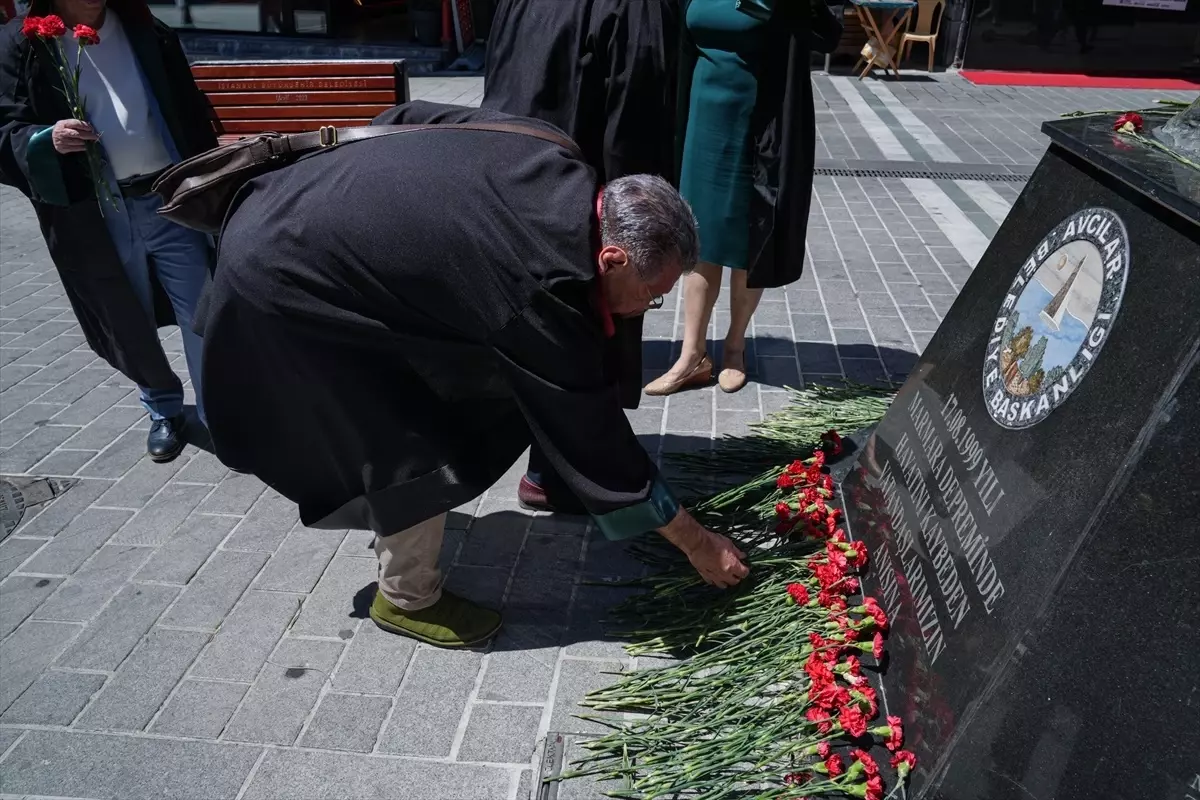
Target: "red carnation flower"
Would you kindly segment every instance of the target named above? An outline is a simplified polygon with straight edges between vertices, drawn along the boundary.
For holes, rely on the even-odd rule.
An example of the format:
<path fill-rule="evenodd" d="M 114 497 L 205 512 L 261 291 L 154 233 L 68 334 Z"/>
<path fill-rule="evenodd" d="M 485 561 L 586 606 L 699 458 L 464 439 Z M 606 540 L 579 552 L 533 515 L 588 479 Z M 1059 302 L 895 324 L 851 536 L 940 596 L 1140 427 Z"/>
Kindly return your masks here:
<path fill-rule="evenodd" d="M 814 684 L 824 685 L 826 683 L 833 681 L 834 677 L 832 670 L 829 666 L 823 659 L 821 654 L 815 653 L 810 655 L 805 664 L 804 670 Z"/>
<path fill-rule="evenodd" d="M 789 504 L 785 502 L 778 502 L 775 507 L 775 511 L 778 517 L 783 520 L 787 520 L 790 518 L 791 508 Z"/>
<path fill-rule="evenodd" d="M 821 742 L 817 747 L 817 755 L 823 760 L 828 758 L 832 750 L 831 745 L 827 742 Z"/>
<path fill-rule="evenodd" d="M 849 561 L 846 554 L 842 551 L 837 542 L 829 541 L 826 546 L 826 554 L 829 562 L 841 570 L 845 570 L 849 565 Z"/>
<path fill-rule="evenodd" d="M 797 459 L 785 468 L 786 472 L 792 475 L 799 475 L 806 472 L 806 465 L 801 460 Z"/>
<path fill-rule="evenodd" d="M 787 594 L 799 605 L 807 605 L 810 601 L 810 597 L 806 587 L 798 583 L 792 583 L 787 585 Z"/>
<path fill-rule="evenodd" d="M 877 632 L 874 636 L 872 642 L 872 655 L 877 660 L 881 660 L 884 653 L 884 647 L 883 638 L 881 634 Z"/>
<path fill-rule="evenodd" d="M 883 800 L 884 796 L 884 787 L 882 779 L 879 775 L 874 775 L 868 778 L 866 785 L 866 789 L 865 800 Z"/>
<path fill-rule="evenodd" d="M 22 25 L 22 35 L 27 39 L 32 40 L 40 37 L 41 33 L 41 26 L 43 18 L 34 16 L 26 16 Z"/>
<path fill-rule="evenodd" d="M 829 756 L 825 761 L 825 767 L 830 777 L 837 777 L 841 775 L 845 772 L 845 768 L 841 756 L 835 753 Z"/>
<path fill-rule="evenodd" d="M 816 449 L 813 453 L 811 460 L 812 465 L 819 468 L 824 466 L 826 462 L 826 455 L 824 451 L 820 449 Z"/>
<path fill-rule="evenodd" d="M 878 713 L 877 693 L 872 687 L 864 683 L 856 687 L 852 695 L 854 699 L 858 700 L 860 704 L 865 705 L 866 709 L 864 713 L 866 719 L 873 719 Z"/>
<path fill-rule="evenodd" d="M 902 750 L 894 754 L 890 761 L 891 765 L 896 771 L 902 781 L 915 766 L 917 762 L 916 756 L 911 752 L 906 750 Z"/>
<path fill-rule="evenodd" d="M 842 728 L 849 736 L 856 738 L 864 735 L 867 730 L 867 719 L 857 705 L 853 704 L 843 706 L 838 715 L 838 721 Z"/>
<path fill-rule="evenodd" d="M 865 774 L 869 776 L 874 776 L 879 774 L 878 766 L 872 755 L 861 749 L 855 749 L 851 751 L 851 756 L 857 761 L 862 763 Z"/>
<path fill-rule="evenodd" d="M 90 46 L 100 43 L 100 38 L 98 32 L 93 28 L 86 25 L 80 24 L 75 26 L 73 33 L 75 39 L 83 46 Z"/>
<path fill-rule="evenodd" d="M 903 744 L 903 727 L 901 718 L 894 715 L 888 715 L 887 719 L 890 730 L 890 735 L 885 744 L 888 750 L 895 752 L 899 750 Z"/>
<path fill-rule="evenodd" d="M 886 631 L 889 624 L 889 620 L 886 613 L 874 597 L 869 597 L 864 600 L 864 606 L 866 613 L 870 615 L 874 621 L 877 628 L 881 631 Z"/>
<path fill-rule="evenodd" d="M 55 38 L 60 37 L 66 33 L 66 27 L 61 17 L 57 15 L 49 15 L 40 19 L 39 34 L 44 38 Z"/>
<path fill-rule="evenodd" d="M 842 438 L 835 430 L 832 429 L 821 435 L 821 441 L 826 452 L 834 456 L 841 454 L 843 449 Z"/>
<path fill-rule="evenodd" d="M 851 544 L 851 548 L 854 555 L 851 558 L 852 563 L 860 569 L 866 567 L 869 557 L 868 549 L 864 543 L 860 541 L 856 541 Z"/>
<path fill-rule="evenodd" d="M 793 487 L 795 483 L 793 476 L 785 472 L 779 476 L 776 483 L 778 488 L 783 489 Z"/>
<path fill-rule="evenodd" d="M 831 711 L 838 709 L 851 700 L 850 693 L 846 688 L 834 682 L 830 682 L 818 687 L 814 684 L 809 693 L 809 699 L 815 706 Z"/>
<path fill-rule="evenodd" d="M 1128 112 L 1118 117 L 1113 126 L 1114 130 L 1128 133 L 1139 132 L 1143 129 L 1143 118 L 1138 114 L 1134 112 Z"/>
<path fill-rule="evenodd" d="M 820 734 L 825 735 L 831 732 L 833 727 L 832 719 L 828 713 L 821 709 L 813 707 L 806 712 L 806 718 L 811 722 L 815 724 Z"/>

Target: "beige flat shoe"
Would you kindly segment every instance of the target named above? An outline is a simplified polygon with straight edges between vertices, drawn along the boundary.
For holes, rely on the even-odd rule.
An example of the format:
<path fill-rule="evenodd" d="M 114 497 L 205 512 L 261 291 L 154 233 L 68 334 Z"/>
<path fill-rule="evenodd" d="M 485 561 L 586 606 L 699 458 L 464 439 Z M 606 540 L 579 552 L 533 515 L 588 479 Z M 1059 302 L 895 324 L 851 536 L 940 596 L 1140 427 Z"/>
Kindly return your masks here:
<path fill-rule="evenodd" d="M 679 379 L 671 379 L 665 375 L 653 381 L 644 388 L 645 394 L 651 396 L 664 396 L 673 394 L 690 387 L 708 384 L 712 380 L 713 364 L 710 358 L 706 354 L 692 371 Z"/>
<path fill-rule="evenodd" d="M 747 374 L 742 370 L 726 368 L 719 373 L 718 380 L 718 384 L 722 390 L 727 393 L 735 393 L 744 387 L 747 382 Z"/>

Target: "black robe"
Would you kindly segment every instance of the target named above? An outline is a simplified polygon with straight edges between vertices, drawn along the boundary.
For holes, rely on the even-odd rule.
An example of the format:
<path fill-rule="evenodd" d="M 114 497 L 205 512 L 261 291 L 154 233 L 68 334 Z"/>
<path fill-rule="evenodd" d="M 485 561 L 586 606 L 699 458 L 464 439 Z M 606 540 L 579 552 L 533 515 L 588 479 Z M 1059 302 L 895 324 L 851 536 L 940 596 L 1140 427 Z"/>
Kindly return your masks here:
<path fill-rule="evenodd" d="M 43 197 L 37 189 L 36 163 L 30 161 L 30 137 L 72 114 L 58 88 L 57 72 L 45 46 L 28 41 L 21 35 L 22 17 L 0 28 L 0 182 L 15 188 L 31 200 L 52 259 L 90 348 L 138 385 L 165 390 L 180 385 L 163 351 L 155 328 L 175 324 L 174 311 L 153 274 L 155 319 L 149 319 L 127 278 L 96 199 L 84 154 L 56 157 L 66 189 L 66 198 Z M 196 85 L 176 34 L 152 17 L 144 4 L 111 0 L 108 6 L 117 12 L 182 158 L 187 158 L 216 146 L 208 102 Z"/>
<path fill-rule="evenodd" d="M 560 0 L 499 0 L 489 36 L 483 108 L 543 120 L 565 131 L 579 146 L 601 183 L 629 175 L 646 173 L 674 177 L 674 125 L 678 16 L 677 0 L 589 0 L 583 3 Z M 642 391 L 642 317 L 616 320 L 616 333 L 609 343 L 610 366 L 619 371 L 622 401 L 626 408 L 638 408 Z"/>
<path fill-rule="evenodd" d="M 784 286 L 798 280 L 802 272 L 815 156 L 815 117 L 810 71 L 811 51 L 833 52 L 842 33 L 842 20 L 833 14 L 823 0 L 774 0 L 774 14 L 765 29 L 767 38 L 757 74 L 758 90 L 751 126 L 755 182 L 750 211 L 750 238 L 747 283 L 752 289 Z M 677 165 L 681 167 L 693 72 L 700 53 L 681 24 L 676 147 Z M 682 0 L 681 19 L 685 19 L 690 0 Z"/>
<path fill-rule="evenodd" d="M 639 534 L 666 522 L 637 512 L 670 505 L 655 466 L 639 444 L 621 408 L 614 381 L 605 374 L 603 320 L 596 307 L 597 177 L 586 164 L 554 144 L 524 135 L 466 131 L 426 131 L 365 140 L 313 155 L 254 180 L 238 194 L 225 227 L 204 321 L 203 390 L 209 425 L 219 459 L 235 469 L 250 471 L 299 505 L 302 521 L 313 527 L 364 528 L 390 535 L 467 502 L 490 487 L 536 438 L 556 470 L 610 536 Z M 376 119 L 377 124 L 436 123 L 512 118 L 495 112 L 418 102 L 395 108 Z"/>

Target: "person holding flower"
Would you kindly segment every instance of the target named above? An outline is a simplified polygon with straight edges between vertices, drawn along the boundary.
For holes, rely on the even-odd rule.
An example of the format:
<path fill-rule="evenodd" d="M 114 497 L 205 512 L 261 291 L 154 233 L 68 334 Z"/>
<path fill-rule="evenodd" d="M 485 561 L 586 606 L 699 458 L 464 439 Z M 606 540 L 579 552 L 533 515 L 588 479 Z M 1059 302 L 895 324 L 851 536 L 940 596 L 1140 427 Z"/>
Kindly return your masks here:
<path fill-rule="evenodd" d="M 196 86 L 176 34 L 153 17 L 141 0 L 35 0 L 28 15 L 0 28 L 0 181 L 19 190 L 31 200 L 53 261 L 91 349 L 137 384 L 152 421 L 146 448 L 153 461 L 172 461 L 184 449 L 184 390 L 159 342 L 157 328 L 172 324 L 180 325 L 188 370 L 199 399 L 201 340 L 192 330 L 192 318 L 211 265 L 212 250 L 209 238 L 157 216 L 160 199 L 149 191 L 155 177 L 170 165 L 216 146 L 207 100 Z M 205 412 L 198 398 L 197 411 L 202 423 Z"/>

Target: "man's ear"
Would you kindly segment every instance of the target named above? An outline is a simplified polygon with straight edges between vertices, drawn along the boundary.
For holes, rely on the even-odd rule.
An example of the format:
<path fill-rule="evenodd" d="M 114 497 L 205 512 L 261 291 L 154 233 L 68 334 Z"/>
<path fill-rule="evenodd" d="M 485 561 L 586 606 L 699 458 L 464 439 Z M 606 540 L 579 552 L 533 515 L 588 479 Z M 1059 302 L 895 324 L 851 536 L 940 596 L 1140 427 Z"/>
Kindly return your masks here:
<path fill-rule="evenodd" d="M 612 270 L 621 268 L 628 263 L 628 258 L 626 252 L 620 247 L 613 245 L 603 246 L 598 256 L 598 274 L 603 275 Z"/>

